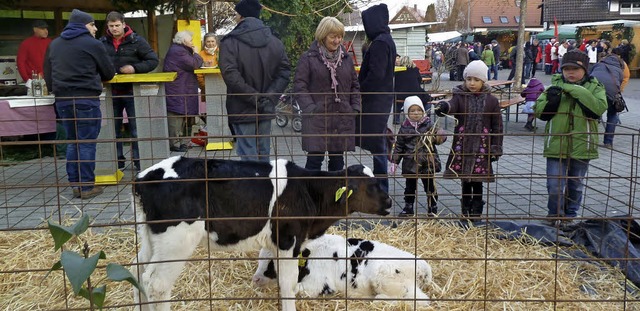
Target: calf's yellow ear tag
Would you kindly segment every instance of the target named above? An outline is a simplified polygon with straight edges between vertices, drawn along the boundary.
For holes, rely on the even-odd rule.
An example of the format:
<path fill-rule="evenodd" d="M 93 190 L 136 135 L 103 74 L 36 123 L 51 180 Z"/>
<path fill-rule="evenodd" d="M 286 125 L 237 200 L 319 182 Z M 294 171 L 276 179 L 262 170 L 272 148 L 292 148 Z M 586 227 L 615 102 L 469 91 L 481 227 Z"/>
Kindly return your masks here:
<path fill-rule="evenodd" d="M 338 189 L 335 194 L 335 200 L 337 203 L 342 196 L 346 190 L 348 188 L 344 187 L 342 187 Z M 348 198 L 352 195 L 353 191 L 351 188 L 348 193 L 347 198 Z"/>

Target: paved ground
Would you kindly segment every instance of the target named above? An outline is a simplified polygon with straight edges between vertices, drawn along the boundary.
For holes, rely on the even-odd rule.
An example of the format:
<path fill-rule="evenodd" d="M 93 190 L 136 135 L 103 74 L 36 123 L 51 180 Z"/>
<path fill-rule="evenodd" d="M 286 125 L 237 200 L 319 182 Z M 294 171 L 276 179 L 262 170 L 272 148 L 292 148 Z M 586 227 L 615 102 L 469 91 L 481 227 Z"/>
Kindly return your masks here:
<path fill-rule="evenodd" d="M 47 157 L 12 166 L 0 167 L 0 230 L 25 229 L 41 226 L 44 220 L 50 217 L 75 217 L 81 209 L 88 213 L 97 224 L 126 224 L 133 220 L 133 211 L 130 203 L 131 183 L 135 173 L 129 169 L 125 170 L 125 176 L 120 184 L 107 187 L 105 193 L 90 200 L 71 199 L 71 189 L 66 186 L 65 162 L 51 157 Z M 630 214 L 640 218 L 640 195 L 638 191 L 638 171 L 640 167 L 640 79 L 632 79 L 624 94 L 631 111 L 621 116 L 622 125 L 618 129 L 613 150 L 600 148 L 600 159 L 593 161 L 589 171 L 582 212 L 584 217 L 597 217 Z M 504 155 L 495 167 L 498 177 L 497 182 L 489 184 L 485 197 L 488 202 L 488 215 L 493 218 L 531 220 L 546 214 L 545 162 L 542 156 L 542 136 L 523 130 L 525 116 L 519 115 L 519 121 L 515 123 L 515 109 L 512 108 L 504 140 Z M 273 138 L 273 150 L 277 157 L 292 159 L 300 164 L 304 164 L 305 158 L 300 146 L 300 135 L 292 130 L 290 126 L 279 128 L 274 123 Z M 440 200 L 441 217 L 454 217 L 459 210 L 460 184 L 455 180 L 445 180 L 437 176 L 437 184 Z M 404 179 L 398 175 L 391 178 L 390 192 L 396 202 L 396 214 L 403 203 Z M 187 156 L 203 157 L 236 158 L 229 152 L 204 152 L 200 147 L 188 151 Z M 359 163 L 371 165 L 371 157 L 367 152 L 359 150 L 348 155 L 348 164 Z M 458 82 L 450 82 L 447 75 L 443 75 L 439 90 L 449 90 Z M 449 147 L 448 143 L 439 148 L 441 160 L 445 162 Z M 426 213 L 424 192 L 418 199 L 421 206 L 420 213 Z M 545 85 L 549 85 L 550 76 L 538 73 L 538 77 Z M 439 120 L 450 129 L 453 121 Z M 502 70 L 499 77 L 504 78 L 508 75 L 508 70 Z"/>

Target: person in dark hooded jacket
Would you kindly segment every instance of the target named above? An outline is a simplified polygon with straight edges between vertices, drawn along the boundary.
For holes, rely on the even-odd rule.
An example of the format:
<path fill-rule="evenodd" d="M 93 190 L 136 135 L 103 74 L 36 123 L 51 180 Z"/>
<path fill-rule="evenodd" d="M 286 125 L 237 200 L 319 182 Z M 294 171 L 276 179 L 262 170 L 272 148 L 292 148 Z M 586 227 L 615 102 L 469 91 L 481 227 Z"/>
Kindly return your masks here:
<path fill-rule="evenodd" d="M 359 75 L 360 89 L 362 93 L 362 115 L 356 122 L 357 133 L 362 134 L 360 147 L 371 152 L 373 156 L 373 174 L 386 175 L 387 171 L 387 144 L 385 134 L 387 124 L 394 100 L 394 71 L 396 54 L 396 46 L 390 34 L 390 30 L 388 26 L 389 12 L 386 4 L 378 4 L 362 12 L 362 19 L 366 35 L 371 43 L 363 57 L 363 61 Z M 383 190 L 388 191 L 388 179 L 379 177 L 379 183 Z"/>
<path fill-rule="evenodd" d="M 290 65 L 283 43 L 273 35 L 271 30 L 258 18 L 262 7 L 257 0 L 242 0 L 235 6 L 237 26 L 221 40 L 220 45 L 219 65 L 227 90 L 226 107 L 229 118 L 229 122 L 236 139 L 236 152 L 244 160 L 254 160 L 269 161 L 270 149 L 271 120 L 275 118 L 275 105 L 280 95 L 288 85 L 291 69 Z"/>
<path fill-rule="evenodd" d="M 56 109 L 67 134 L 67 139 L 73 142 L 67 145 L 66 159 L 67 159 L 66 169 L 73 192 L 74 197 L 85 199 L 97 196 L 103 192 L 103 187 L 94 186 L 95 180 L 95 164 L 96 142 L 80 142 L 84 140 L 95 140 L 98 136 L 101 126 L 100 95 L 103 89 L 102 82 L 112 79 L 115 74 L 114 67 L 102 43 L 95 39 L 96 27 L 92 16 L 82 11 L 74 9 L 67 24 L 59 37 L 52 41 L 45 55 L 44 68 L 44 74 L 47 87 L 55 94 L 56 102 Z"/>
<path fill-rule="evenodd" d="M 613 105 L 613 100 L 618 92 L 622 92 L 626 83 L 623 83 L 625 79 L 625 69 L 626 65 L 622 59 L 617 55 L 612 53 L 600 59 L 600 61 L 594 65 L 590 67 L 590 75 L 596 78 L 598 82 L 602 83 L 605 89 L 608 106 L 606 116 L 607 116 L 605 128 L 605 133 L 603 137 L 603 145 L 611 150 L 615 131 L 617 125 L 620 121 L 618 114 Z M 628 74 L 627 76 L 627 83 L 628 81 Z"/>

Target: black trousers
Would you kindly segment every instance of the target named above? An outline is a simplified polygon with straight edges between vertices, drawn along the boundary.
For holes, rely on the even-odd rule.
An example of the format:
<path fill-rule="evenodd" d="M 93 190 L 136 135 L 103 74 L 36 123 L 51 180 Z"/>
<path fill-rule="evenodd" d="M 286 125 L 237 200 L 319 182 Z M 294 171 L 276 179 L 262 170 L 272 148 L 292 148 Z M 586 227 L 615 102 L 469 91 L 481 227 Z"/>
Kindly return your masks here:
<path fill-rule="evenodd" d="M 463 205 L 467 205 L 471 204 L 471 201 L 481 201 L 483 193 L 483 186 L 482 182 L 466 182 L 462 181 L 462 193 Z"/>
<path fill-rule="evenodd" d="M 435 182 L 433 177 L 423 177 L 425 178 L 420 178 L 423 184 L 424 190 L 428 197 L 429 207 L 437 206 L 438 199 L 438 195 L 435 188 Z M 405 203 L 409 203 L 411 204 L 415 203 L 415 199 L 417 195 L 416 191 L 417 189 L 417 182 L 418 178 L 412 178 L 408 177 L 406 180 L 404 196 Z"/>

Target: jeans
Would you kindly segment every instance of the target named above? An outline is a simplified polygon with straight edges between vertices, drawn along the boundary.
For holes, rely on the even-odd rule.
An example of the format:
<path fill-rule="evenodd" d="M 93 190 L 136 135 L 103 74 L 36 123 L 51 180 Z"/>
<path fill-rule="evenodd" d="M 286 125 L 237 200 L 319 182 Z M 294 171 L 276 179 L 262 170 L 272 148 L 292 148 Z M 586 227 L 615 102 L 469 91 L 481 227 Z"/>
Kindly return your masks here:
<path fill-rule="evenodd" d="M 523 78 L 521 81 L 521 83 L 524 83 L 525 80 L 530 78 L 531 70 L 532 63 L 525 63 L 523 69 Z"/>
<path fill-rule="evenodd" d="M 328 171 L 336 171 L 344 169 L 344 156 L 342 151 L 329 151 Z M 307 155 L 307 159 L 305 167 L 306 169 L 315 170 L 321 170 L 322 166 L 325 156 L 324 152 L 319 153 L 315 153 L 309 152 Z"/>
<path fill-rule="evenodd" d="M 614 135 L 616 127 L 620 122 L 620 120 L 618 114 L 612 106 L 611 105 L 607 111 L 606 117 L 607 116 L 605 128 L 605 132 L 603 140 L 604 145 L 605 144 L 613 144 Z"/>
<path fill-rule="evenodd" d="M 255 123 L 232 123 L 233 130 L 236 140 L 236 153 L 240 156 L 242 160 L 269 161 L 270 149 L 271 120 L 262 120 Z"/>
<path fill-rule="evenodd" d="M 498 80 L 498 74 L 499 64 L 497 63 L 493 65 L 492 65 L 490 69 L 492 72 L 493 70 L 494 75 L 493 76 L 493 80 Z"/>
<path fill-rule="evenodd" d="M 121 130 L 123 122 L 123 110 L 126 110 L 129 126 L 130 134 L 132 138 L 138 138 L 137 132 L 136 115 L 134 107 L 134 97 L 113 97 L 113 104 L 115 124 L 115 136 L 117 140 L 116 145 L 118 159 L 124 159 L 123 144 L 120 140 L 123 134 Z M 139 161 L 139 152 L 138 143 L 135 139 L 132 143 L 132 159 L 135 161 Z"/>
<path fill-rule="evenodd" d="M 94 173 L 95 167 L 96 143 L 92 142 L 81 143 L 82 140 L 94 140 L 97 138 L 101 128 L 101 112 L 99 106 L 100 103 L 98 99 L 76 99 L 78 100 L 61 101 L 57 101 L 56 107 L 66 132 L 68 140 L 72 141 L 67 146 L 66 157 L 67 161 L 66 165 L 66 169 L 68 176 L 68 180 L 74 187 L 78 187 L 78 182 L 81 182 L 81 191 L 86 191 L 90 190 L 94 187 L 95 177 Z"/>
<path fill-rule="evenodd" d="M 388 167 L 387 147 L 386 136 L 382 135 L 379 137 L 379 141 L 377 144 L 373 144 L 368 151 L 370 151 L 373 157 L 373 172 L 378 178 L 378 183 L 382 190 L 388 194 L 389 184 L 387 176 Z"/>
<path fill-rule="evenodd" d="M 583 179 L 586 175 L 589 165 L 589 160 L 547 158 L 547 176 L 548 204 L 548 216 L 557 216 L 576 217 L 582 200 L 583 186 Z"/>

